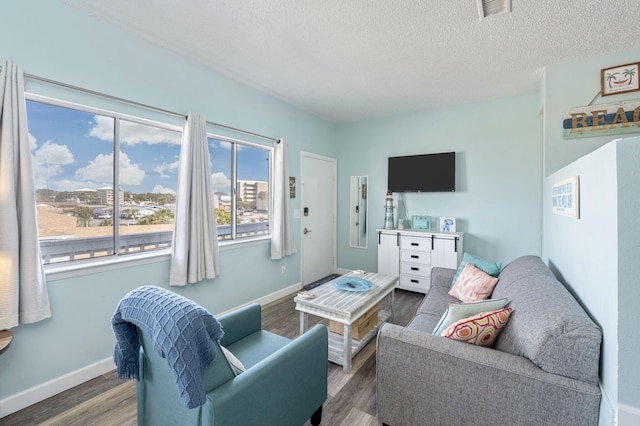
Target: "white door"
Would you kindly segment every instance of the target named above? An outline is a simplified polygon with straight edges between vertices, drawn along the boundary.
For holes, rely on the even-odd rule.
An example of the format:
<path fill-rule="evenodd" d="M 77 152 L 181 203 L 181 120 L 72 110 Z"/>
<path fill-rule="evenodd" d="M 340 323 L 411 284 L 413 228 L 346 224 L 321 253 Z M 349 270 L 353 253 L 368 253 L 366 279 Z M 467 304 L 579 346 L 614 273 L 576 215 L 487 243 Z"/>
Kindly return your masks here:
<path fill-rule="evenodd" d="M 336 159 L 302 152 L 302 194 L 301 198 L 302 206 L 302 284 L 306 285 L 335 272 L 336 268 L 336 169 Z"/>

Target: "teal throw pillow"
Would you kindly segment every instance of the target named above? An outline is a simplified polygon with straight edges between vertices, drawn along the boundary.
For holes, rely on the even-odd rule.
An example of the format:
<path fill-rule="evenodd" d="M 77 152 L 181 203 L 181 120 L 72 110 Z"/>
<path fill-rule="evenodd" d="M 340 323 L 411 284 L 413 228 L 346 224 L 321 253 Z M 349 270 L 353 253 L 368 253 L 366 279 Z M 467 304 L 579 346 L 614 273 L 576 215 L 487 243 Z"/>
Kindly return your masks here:
<path fill-rule="evenodd" d="M 433 332 L 434 335 L 440 335 L 442 331 L 446 329 L 451 325 L 459 320 L 474 316 L 480 313 L 503 309 L 508 303 L 507 298 L 501 299 L 489 299 L 477 302 L 467 303 L 450 303 L 448 308 L 445 312 L 436 326 Z"/>
<path fill-rule="evenodd" d="M 479 269 L 492 276 L 497 277 L 501 270 L 502 266 L 502 262 L 491 262 L 477 257 L 466 252 L 465 252 L 462 259 L 460 264 L 453 278 L 451 285 L 454 285 L 458 277 L 464 268 L 466 263 L 470 263 Z"/>

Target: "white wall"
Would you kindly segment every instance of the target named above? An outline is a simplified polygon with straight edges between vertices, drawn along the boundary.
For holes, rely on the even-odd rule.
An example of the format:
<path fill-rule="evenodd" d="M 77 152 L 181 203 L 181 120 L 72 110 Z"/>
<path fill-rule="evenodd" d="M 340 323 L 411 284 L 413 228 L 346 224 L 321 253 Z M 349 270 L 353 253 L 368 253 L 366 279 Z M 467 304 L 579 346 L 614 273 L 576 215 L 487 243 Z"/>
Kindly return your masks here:
<path fill-rule="evenodd" d="M 544 259 L 556 275 L 574 295 L 582 306 L 601 329 L 604 335 L 601 359 L 601 376 L 603 392 L 601 420 L 612 419 L 618 397 L 618 341 L 617 337 L 618 317 L 618 246 L 617 241 L 618 231 L 617 206 L 618 202 L 617 183 L 617 156 L 616 143 L 604 146 L 551 175 L 545 179 L 543 200 L 544 218 Z M 551 188 L 553 184 L 575 175 L 579 176 L 580 218 L 575 219 L 551 213 Z"/>
<path fill-rule="evenodd" d="M 613 141 L 586 155 L 546 178 L 544 188 L 544 257 L 559 278 L 575 296 L 603 331 L 601 370 L 603 397 L 601 411 L 601 424 L 609 425 L 618 409 L 622 412 L 620 424 L 638 424 L 629 421 L 640 422 L 640 390 L 637 342 L 635 336 L 637 328 L 637 304 L 640 299 L 636 264 L 640 250 L 640 220 L 637 215 L 640 199 L 637 190 L 640 186 L 640 138 L 634 137 Z M 572 176 L 580 176 L 580 219 L 574 219 L 551 214 L 551 185 Z"/>

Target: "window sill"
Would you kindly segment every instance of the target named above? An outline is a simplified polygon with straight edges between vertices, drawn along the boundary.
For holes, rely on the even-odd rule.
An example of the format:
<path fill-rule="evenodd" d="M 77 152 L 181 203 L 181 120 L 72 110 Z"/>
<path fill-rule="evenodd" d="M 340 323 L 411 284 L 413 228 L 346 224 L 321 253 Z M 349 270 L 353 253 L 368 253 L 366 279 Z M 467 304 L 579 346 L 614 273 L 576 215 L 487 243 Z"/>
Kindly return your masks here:
<path fill-rule="evenodd" d="M 53 281 L 104 272 L 156 263 L 170 261 L 171 255 L 171 249 L 165 249 L 145 253 L 124 255 L 120 256 L 112 256 L 67 262 L 53 263 L 44 266 L 45 273 L 48 281 Z M 228 241 L 219 243 L 219 248 L 220 252 L 237 249 L 258 245 L 270 244 L 270 236 L 261 236 L 256 238 Z"/>

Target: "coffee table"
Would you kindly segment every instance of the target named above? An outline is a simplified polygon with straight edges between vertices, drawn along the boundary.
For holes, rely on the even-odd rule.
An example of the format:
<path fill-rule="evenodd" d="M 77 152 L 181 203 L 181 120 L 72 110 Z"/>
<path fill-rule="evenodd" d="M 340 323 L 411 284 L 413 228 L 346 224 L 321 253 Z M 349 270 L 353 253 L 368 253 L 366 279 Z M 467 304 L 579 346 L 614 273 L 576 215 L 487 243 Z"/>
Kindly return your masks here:
<path fill-rule="evenodd" d="M 306 292 L 300 294 L 293 299 L 296 304 L 296 310 L 300 311 L 300 333 L 303 334 L 307 330 L 309 314 L 338 322 L 343 324 L 344 335 L 329 332 L 329 361 L 342 365 L 344 372 L 349 372 L 352 366 L 352 359 L 376 334 L 382 323 L 393 320 L 394 290 L 398 280 L 398 276 L 393 276 L 361 271 L 354 271 L 344 275 L 357 277 L 370 281 L 373 285 L 371 289 L 365 292 L 346 291 L 334 288 L 332 284 L 334 280 Z M 365 313 L 386 297 L 389 297 L 389 311 L 383 310 L 378 312 L 378 323 L 359 340 L 352 339 L 352 325 Z M 311 293 L 314 297 L 310 298 L 302 297 Z"/>

